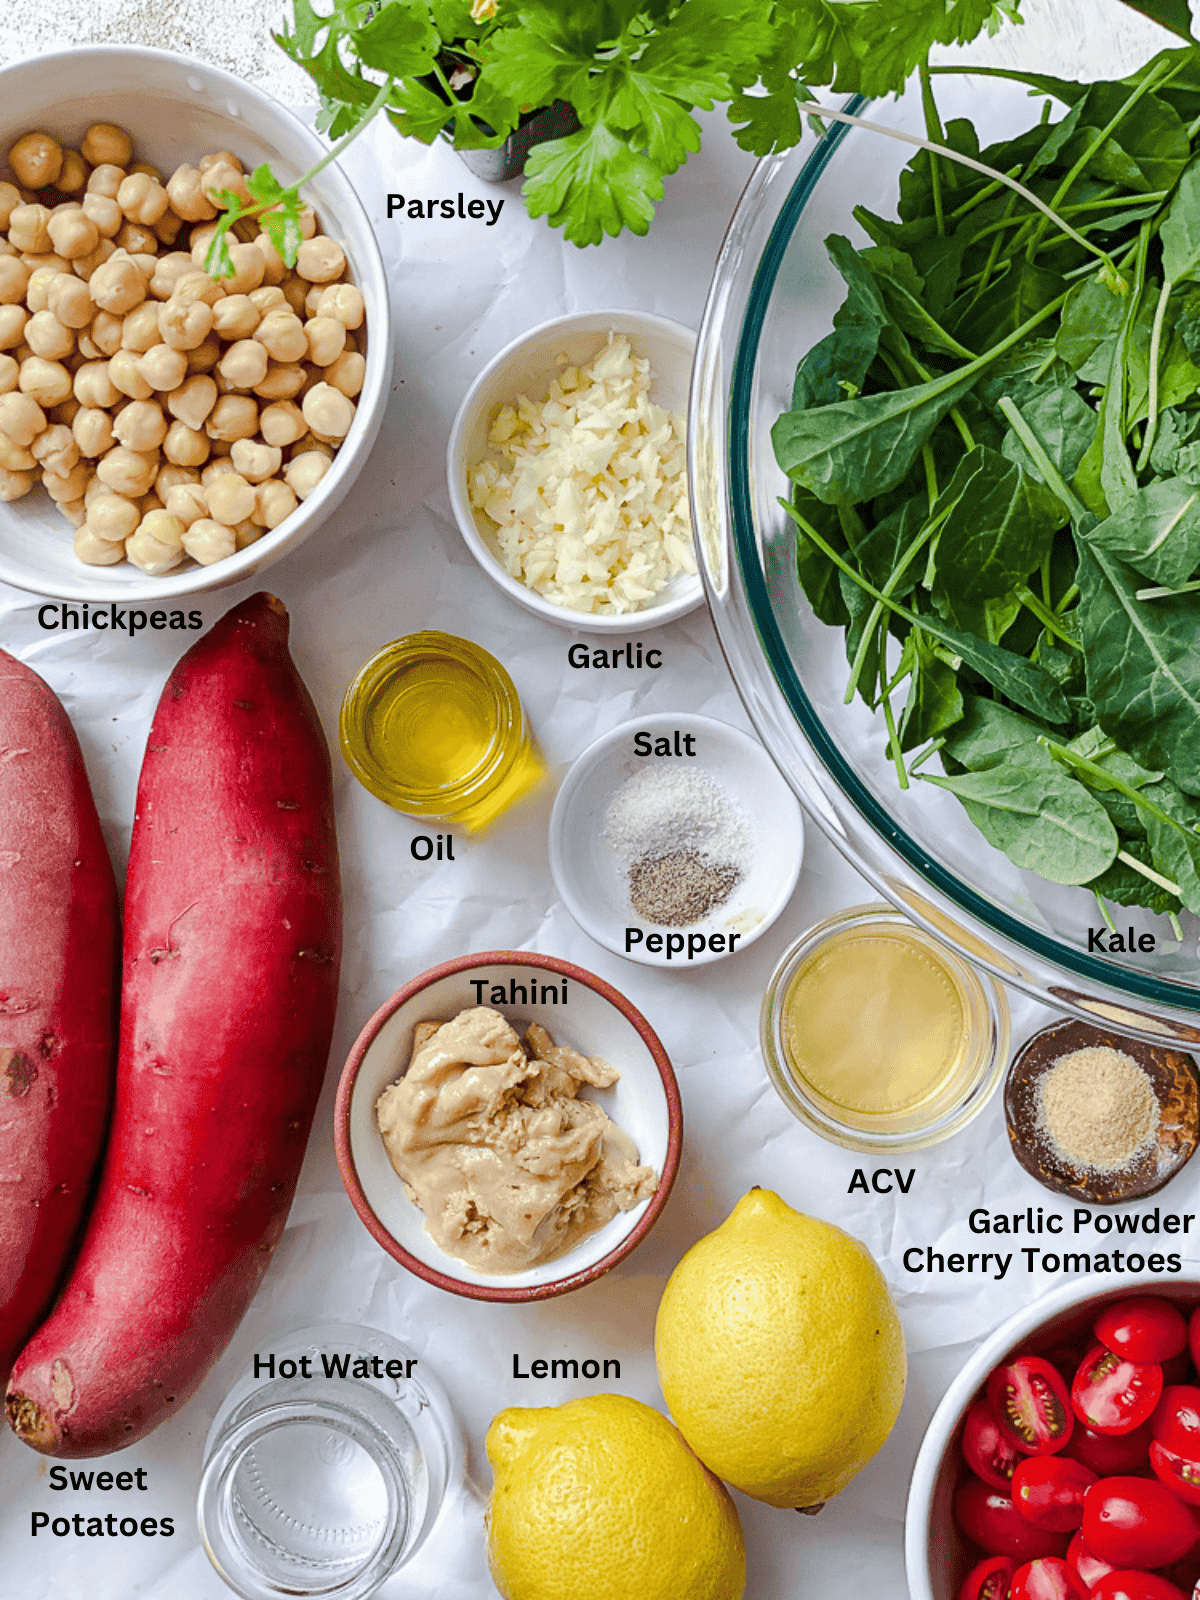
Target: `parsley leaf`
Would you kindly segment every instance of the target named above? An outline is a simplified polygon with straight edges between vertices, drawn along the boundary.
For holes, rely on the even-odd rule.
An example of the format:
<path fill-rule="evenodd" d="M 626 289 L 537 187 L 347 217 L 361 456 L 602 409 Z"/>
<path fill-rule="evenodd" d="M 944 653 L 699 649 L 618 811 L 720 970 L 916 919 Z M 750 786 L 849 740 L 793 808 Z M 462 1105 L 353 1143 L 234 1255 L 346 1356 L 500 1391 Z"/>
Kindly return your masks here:
<path fill-rule="evenodd" d="M 440 39 L 429 15 L 429 7 L 425 0 L 389 0 L 366 26 L 356 31 L 354 42 L 360 60 L 367 66 L 397 78 L 418 77 L 431 71 L 440 47 Z"/>
<path fill-rule="evenodd" d="M 578 245 L 598 244 L 605 232 L 615 236 L 624 226 L 638 234 L 646 234 L 654 214 L 654 202 L 664 194 L 661 176 L 651 160 L 635 151 L 602 121 L 566 138 L 540 144 L 529 157 L 524 195 L 531 216 L 546 215 L 551 225 L 563 227 L 566 238 Z"/>

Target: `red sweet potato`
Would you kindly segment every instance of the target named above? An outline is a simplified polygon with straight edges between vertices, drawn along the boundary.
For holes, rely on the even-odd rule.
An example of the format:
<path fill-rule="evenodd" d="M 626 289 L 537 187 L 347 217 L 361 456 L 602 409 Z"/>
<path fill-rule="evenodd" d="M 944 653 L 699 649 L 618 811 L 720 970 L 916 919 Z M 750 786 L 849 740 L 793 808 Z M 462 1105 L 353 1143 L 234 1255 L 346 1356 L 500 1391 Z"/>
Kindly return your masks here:
<path fill-rule="evenodd" d="M 116 887 L 79 747 L 67 716 L 51 689 L 30 669 L 0 650 L 0 1374 L 4 1375 L 48 1306 L 78 1231 L 107 1128 L 116 1051 L 119 929 Z"/>
<path fill-rule="evenodd" d="M 15 1362 L 7 1397 L 9 1422 L 22 1440 L 47 1454 L 77 1458 L 113 1451 L 143 1438 L 192 1394 L 241 1321 L 283 1230 L 327 1063 L 336 1003 L 340 949 L 340 892 L 329 752 L 315 709 L 287 651 L 288 615 L 279 600 L 259 594 L 234 608 L 182 658 L 166 685 L 152 726 L 140 779 L 127 882 L 120 1045 L 113 1127 L 96 1201 L 77 1261 L 54 1312 Z"/>

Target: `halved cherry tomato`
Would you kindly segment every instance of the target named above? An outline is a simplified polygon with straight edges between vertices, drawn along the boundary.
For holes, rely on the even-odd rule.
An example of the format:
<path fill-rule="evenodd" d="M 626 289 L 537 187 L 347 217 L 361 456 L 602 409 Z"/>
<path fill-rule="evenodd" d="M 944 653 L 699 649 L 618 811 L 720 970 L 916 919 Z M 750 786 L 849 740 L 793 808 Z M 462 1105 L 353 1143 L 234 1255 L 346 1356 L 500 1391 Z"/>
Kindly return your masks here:
<path fill-rule="evenodd" d="M 1151 1416 L 1162 1393 L 1162 1372 L 1156 1364 L 1138 1364 L 1126 1360 L 1097 1343 L 1081 1363 L 1071 1390 L 1071 1400 L 1075 1413 L 1083 1423 L 1098 1433 L 1119 1435 L 1131 1432 Z"/>
<path fill-rule="evenodd" d="M 1035 1525 L 1055 1531 L 1068 1531 L 1078 1528 L 1082 1522 L 1085 1491 L 1097 1481 L 1098 1475 L 1082 1463 L 1068 1457 L 1054 1455 L 1021 1458 L 1012 1481 L 1011 1494 L 1017 1510 Z"/>
<path fill-rule="evenodd" d="M 958 1486 L 954 1499 L 955 1520 L 965 1537 L 989 1554 L 1015 1557 L 1018 1562 L 1027 1562 L 1042 1556 L 1063 1555 L 1067 1542 L 1067 1535 L 1036 1527 L 1018 1512 L 1009 1496 L 968 1474 Z"/>
<path fill-rule="evenodd" d="M 1024 1458 L 1003 1434 L 986 1400 L 979 1399 L 969 1408 L 964 1423 L 961 1445 L 962 1453 L 967 1465 L 986 1483 L 1008 1494 L 1016 1465 Z"/>
<path fill-rule="evenodd" d="M 958 1593 L 957 1600 L 1010 1600 L 1012 1576 L 1017 1570 L 1018 1563 L 1010 1557 L 989 1556 L 972 1568 Z"/>
<path fill-rule="evenodd" d="M 1192 1459 L 1200 1459 L 1200 1388 L 1188 1385 L 1173 1385 L 1164 1389 L 1151 1423 L 1153 1438 L 1173 1452 Z"/>
<path fill-rule="evenodd" d="M 1067 1385 L 1053 1365 L 1040 1357 L 1021 1356 L 1000 1366 L 989 1377 L 987 1389 L 988 1402 L 1004 1436 L 1016 1449 L 1026 1454 L 1051 1454 L 1063 1449 L 1069 1440 L 1074 1424 Z"/>
<path fill-rule="evenodd" d="M 1168 1449 L 1156 1440 L 1151 1443 L 1149 1450 L 1150 1463 L 1158 1480 L 1174 1493 L 1177 1497 L 1191 1505 L 1200 1506 L 1200 1463 Z"/>
<path fill-rule="evenodd" d="M 1065 1453 L 1089 1467 L 1100 1476 L 1133 1475 L 1144 1472 L 1152 1436 L 1152 1421 L 1149 1420 L 1125 1435 L 1099 1434 L 1081 1422 L 1077 1423 Z"/>
<path fill-rule="evenodd" d="M 1076 1571 L 1063 1560 L 1051 1557 L 1034 1560 L 1019 1569 L 1012 1579 L 1012 1600 L 1088 1600 L 1089 1590 Z"/>
<path fill-rule="evenodd" d="M 1116 1570 L 1110 1563 L 1102 1561 L 1089 1550 L 1081 1535 L 1077 1533 L 1070 1543 L 1065 1558 L 1089 1587 L 1094 1587 L 1101 1577 Z"/>
<path fill-rule="evenodd" d="M 1119 1571 L 1140 1567 L 1158 1568 L 1179 1560 L 1188 1554 L 1200 1535 L 1200 1517 L 1154 1478 L 1114 1477 L 1097 1481 L 1085 1494 L 1082 1536 L 1088 1548 Z"/>
<path fill-rule="evenodd" d="M 1176 1356 L 1188 1347 L 1188 1325 L 1180 1311 L 1168 1301 L 1153 1296 L 1134 1296 L 1110 1306 L 1101 1313 L 1094 1326 L 1095 1338 L 1110 1350 L 1127 1360 L 1140 1364 L 1160 1364 Z"/>
<path fill-rule="evenodd" d="M 1089 1600 L 1188 1600 L 1183 1592 L 1163 1577 L 1153 1574 L 1134 1571 L 1114 1571 L 1094 1585 Z"/>

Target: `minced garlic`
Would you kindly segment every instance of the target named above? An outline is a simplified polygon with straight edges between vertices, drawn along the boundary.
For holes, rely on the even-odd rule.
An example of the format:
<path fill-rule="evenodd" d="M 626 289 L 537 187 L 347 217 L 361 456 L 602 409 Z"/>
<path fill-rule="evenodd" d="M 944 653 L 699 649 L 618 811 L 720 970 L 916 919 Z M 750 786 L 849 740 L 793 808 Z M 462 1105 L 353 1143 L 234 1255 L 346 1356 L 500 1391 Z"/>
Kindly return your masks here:
<path fill-rule="evenodd" d="M 685 419 L 651 402 L 652 375 L 649 361 L 633 357 L 627 337 L 611 333 L 593 360 L 579 369 L 563 359 L 546 401 L 536 402 L 523 395 L 497 410 L 488 437 L 503 459 L 478 462 L 468 477 L 471 504 L 496 524 L 495 543 L 507 573 L 553 603 L 587 614 L 625 614 L 644 609 L 676 575 L 696 573 L 687 490 Z"/>

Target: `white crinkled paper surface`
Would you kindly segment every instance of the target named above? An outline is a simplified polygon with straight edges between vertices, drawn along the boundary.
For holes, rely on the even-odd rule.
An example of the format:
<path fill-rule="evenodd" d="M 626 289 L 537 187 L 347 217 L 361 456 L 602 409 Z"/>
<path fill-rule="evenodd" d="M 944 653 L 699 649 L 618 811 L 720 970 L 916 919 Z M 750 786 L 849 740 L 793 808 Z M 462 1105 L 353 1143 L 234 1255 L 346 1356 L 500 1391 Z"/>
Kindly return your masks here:
<path fill-rule="evenodd" d="M 873 895 L 811 823 L 801 884 L 780 921 L 742 954 L 692 973 L 632 965 L 591 942 L 558 902 L 548 873 L 546 831 L 556 781 L 594 737 L 637 716 L 683 709 L 750 726 L 704 610 L 655 633 L 662 670 L 573 671 L 566 659 L 574 634 L 516 608 L 475 564 L 452 522 L 443 458 L 453 413 L 480 365 L 532 324 L 577 309 L 641 308 L 697 326 L 722 233 L 751 166 L 717 115 L 705 119 L 705 150 L 672 179 L 648 239 L 625 237 L 581 253 L 524 212 L 517 185 L 482 185 L 444 145 L 425 150 L 377 122 L 344 162 L 376 226 L 389 270 L 398 340 L 395 386 L 381 438 L 361 478 L 331 523 L 268 575 L 292 615 L 292 650 L 333 740 L 340 696 L 366 657 L 390 639 L 426 627 L 464 634 L 492 651 L 511 672 L 552 773 L 546 788 L 474 841 L 457 834 L 455 863 L 417 864 L 409 852 L 418 827 L 362 791 L 335 753 L 336 798 L 345 887 L 345 949 L 340 1006 L 330 1069 L 289 1224 L 260 1291 L 224 1358 L 180 1415 L 111 1464 L 147 1468 L 151 1490 L 122 1497 L 51 1492 L 47 1461 L 0 1433 L 0 1600 L 218 1600 L 227 1593 L 198 1544 L 193 1512 L 205 1433 L 224 1395 L 276 1337 L 321 1320 L 374 1323 L 409 1341 L 445 1386 L 465 1432 L 468 1474 L 418 1561 L 379 1591 L 391 1600 L 489 1600 L 482 1511 L 490 1479 L 482 1442 L 492 1415 L 506 1404 L 549 1405 L 595 1390 L 593 1383 L 514 1379 L 511 1356 L 619 1359 L 620 1391 L 662 1408 L 652 1357 L 653 1318 L 666 1277 L 682 1254 L 756 1183 L 861 1237 L 880 1263 L 898 1303 L 910 1351 L 910 1388 L 897 1428 L 878 1458 L 815 1520 L 738 1499 L 748 1542 L 750 1600 L 796 1600 L 833 1594 L 904 1600 L 902 1521 L 913 1461 L 932 1409 L 972 1347 L 1013 1309 L 1061 1280 L 1027 1272 L 1018 1252 L 1006 1279 L 905 1273 L 901 1261 L 909 1246 L 949 1253 L 990 1247 L 968 1230 L 968 1214 L 1056 1204 L 1011 1158 L 998 1096 L 971 1127 L 943 1145 L 895 1162 L 916 1172 L 908 1196 L 847 1193 L 856 1167 L 877 1164 L 823 1142 L 790 1117 L 767 1080 L 758 1049 L 758 1004 L 779 953 L 812 922 Z M 361 1026 L 398 986 L 438 962 L 471 951 L 510 947 L 543 951 L 575 961 L 616 985 L 645 1013 L 672 1058 L 683 1098 L 685 1138 L 680 1173 L 665 1212 L 642 1247 L 606 1277 L 570 1296 L 525 1306 L 486 1305 L 453 1297 L 408 1274 L 378 1248 L 356 1219 L 338 1178 L 330 1129 L 337 1074 Z M 82 741 L 110 849 L 123 874 L 138 769 L 154 704 L 181 647 L 181 635 L 50 633 L 37 626 L 37 598 L 0 588 L 0 643 L 41 673 L 64 701 Z M 1041 2 L 1019 47 L 1026 64 L 1066 73 L 1096 17 L 1120 16 L 1128 68 L 1150 53 L 1155 37 L 1115 5 Z M 82 1509 L 174 1517 L 173 1539 L 30 1538 L 32 1511 L 63 1515 Z M 505 198 L 499 223 L 387 221 L 385 195 L 452 196 Z M 1012 994 L 1013 1038 L 1018 1044 L 1050 1014 Z M 249 585 L 198 602 L 208 626 L 252 589 Z M 1180 1211 L 1195 1201 L 1200 1166 L 1173 1184 L 1167 1204 Z"/>

